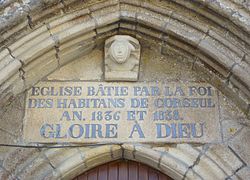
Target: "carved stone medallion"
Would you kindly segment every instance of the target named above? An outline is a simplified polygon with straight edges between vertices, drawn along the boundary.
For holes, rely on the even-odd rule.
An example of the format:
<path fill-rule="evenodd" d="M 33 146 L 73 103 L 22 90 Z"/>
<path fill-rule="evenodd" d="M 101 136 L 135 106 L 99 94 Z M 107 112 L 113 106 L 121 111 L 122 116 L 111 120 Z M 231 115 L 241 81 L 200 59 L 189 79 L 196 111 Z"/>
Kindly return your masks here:
<path fill-rule="evenodd" d="M 138 40 L 130 36 L 124 35 L 116 35 L 106 40 L 105 45 L 105 80 L 108 81 L 137 81 L 138 79 L 139 70 L 140 52 L 140 45 Z"/>

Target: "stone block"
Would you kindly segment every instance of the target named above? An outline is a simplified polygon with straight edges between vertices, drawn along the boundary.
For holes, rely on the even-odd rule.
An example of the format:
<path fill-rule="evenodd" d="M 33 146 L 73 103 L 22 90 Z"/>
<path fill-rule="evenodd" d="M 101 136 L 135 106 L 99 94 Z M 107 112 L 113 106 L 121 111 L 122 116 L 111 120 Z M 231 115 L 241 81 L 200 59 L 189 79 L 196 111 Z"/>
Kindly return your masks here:
<path fill-rule="evenodd" d="M 21 54 L 17 56 L 16 55 L 17 59 L 23 60 L 21 61 L 25 64 L 27 64 L 32 61 L 35 60 L 41 56 L 49 51 L 53 50 L 55 45 L 56 45 L 55 41 L 50 37 L 47 37 L 49 38 L 43 40 L 40 42 L 33 42 L 31 46 L 32 47 L 29 47 L 27 51 L 25 51 Z"/>
<path fill-rule="evenodd" d="M 248 64 L 244 61 L 243 61 L 241 62 L 239 63 L 241 64 L 236 64 L 232 69 L 232 73 L 237 77 L 238 77 L 240 81 L 242 81 L 247 87 L 249 91 L 250 89 L 250 79 L 249 77 L 250 73 L 249 75 L 250 69 L 250 65 Z"/>
<path fill-rule="evenodd" d="M 0 168 L 0 179 L 4 180 L 11 179 L 16 179 L 16 177 L 15 176 L 11 174 L 3 168 L 1 166 Z"/>
<path fill-rule="evenodd" d="M 17 169 L 17 173 L 16 176 L 20 179 L 25 179 L 29 180 L 38 179 L 45 179 L 49 177 L 53 176 L 53 168 L 49 163 L 44 157 L 42 154 L 41 155 L 35 158 L 30 164 L 22 169 L 21 168 Z"/>
<path fill-rule="evenodd" d="M 3 165 L 3 163 L 8 154 L 11 150 L 13 148 L 6 146 L 1 146 L 0 149 L 0 167 L 4 166 Z"/>
<path fill-rule="evenodd" d="M 171 17 L 172 18 L 186 24 L 187 25 L 204 33 L 206 33 L 207 32 L 209 28 L 209 24 L 207 24 L 203 22 L 202 21 L 198 16 L 192 16 L 191 14 L 192 18 L 188 17 L 184 15 L 181 15 L 176 12 L 172 14 Z"/>
<path fill-rule="evenodd" d="M 246 101 L 247 103 L 247 100 L 250 101 L 250 90 L 245 83 L 244 84 L 241 80 L 240 81 L 238 77 L 233 74 L 231 74 L 231 76 L 229 78 L 229 84 L 232 84 L 230 85 L 236 88 L 234 89 L 237 89 L 239 97 L 240 98 Z M 241 75 L 245 73 L 244 72 L 240 72 Z M 241 96 L 246 96 L 244 97 Z"/>
<path fill-rule="evenodd" d="M 82 35 L 86 34 L 95 28 L 95 22 L 93 18 L 90 18 L 90 16 L 85 16 L 72 21 L 70 21 L 50 29 L 50 31 L 56 41 L 57 41 L 61 44 L 62 44 L 70 40 Z"/>
<path fill-rule="evenodd" d="M 192 170 L 199 175 L 203 179 L 224 179 L 227 177 L 227 173 L 226 175 L 223 170 L 218 167 L 214 161 L 210 159 L 206 156 L 202 156 L 198 164 L 193 167 Z"/>
<path fill-rule="evenodd" d="M 52 149 L 48 149 L 44 151 L 45 156 L 47 157 L 49 161 L 53 166 L 54 167 L 56 168 L 60 166 L 65 162 L 63 161 L 66 161 L 73 157 L 74 156 L 78 153 L 79 155 L 79 152 L 77 148 L 69 148 L 65 149 L 59 148 L 50 148 Z"/>
<path fill-rule="evenodd" d="M 232 180 L 236 180 L 240 179 L 245 180 L 249 179 L 250 175 L 250 166 L 245 166 L 247 167 L 244 167 L 238 171 L 235 175 L 231 177 Z"/>
<path fill-rule="evenodd" d="M 4 107 L 0 109 L 0 121 L 1 121 L 0 125 L 0 129 L 2 129 L 10 133 L 16 137 L 21 137 L 22 135 L 22 127 L 24 112 L 25 97 L 24 94 L 21 94 L 12 101 L 8 106 L 4 106 Z M 2 140 L 1 143 L 3 143 Z M 8 140 L 7 138 L 6 141 Z"/>
<path fill-rule="evenodd" d="M 79 151 L 69 158 L 64 161 L 56 168 L 57 172 L 60 172 L 63 177 L 63 179 L 71 179 L 80 174 L 81 174 L 82 171 L 90 169 L 99 165 L 110 161 L 115 160 L 121 157 L 121 155 L 120 154 L 118 158 L 116 155 L 122 152 L 120 150 L 120 146 L 113 145 L 109 146 L 108 145 L 106 146 L 101 146 L 94 148 L 90 149 L 82 148 L 78 148 Z"/>
<path fill-rule="evenodd" d="M 11 131 L 3 129 L 0 127 L 0 140 L 1 144 L 7 144 L 5 145 L 12 144 L 18 143 L 17 142 L 18 137 L 14 135 L 17 135 L 15 134 Z"/>
<path fill-rule="evenodd" d="M 120 19 L 120 15 L 119 12 L 112 12 L 114 13 L 104 14 L 100 16 L 94 15 L 93 16 L 95 19 L 96 24 L 97 28 L 103 27 L 109 24 L 117 23 Z"/>
<path fill-rule="evenodd" d="M 235 62 L 240 62 L 241 60 L 241 58 L 236 54 L 232 51 L 231 51 L 222 44 L 209 36 L 208 36 L 201 40 L 201 41 L 198 46 L 199 49 L 204 52 L 211 57 L 217 61 L 217 63 L 221 64 L 223 66 L 228 69 L 230 69 Z"/>
<path fill-rule="evenodd" d="M 86 167 L 91 168 L 110 161 L 115 160 L 121 157 L 113 157 L 112 152 L 114 152 L 117 148 L 117 150 L 121 149 L 121 147 L 117 145 L 104 145 L 92 149 L 86 152 L 82 152 L 84 153 L 84 162 L 86 166 Z"/>
<path fill-rule="evenodd" d="M 10 55 L 8 50 L 6 49 L 1 49 L 0 54 L 0 70 L 1 70 L 6 66 L 12 61 L 14 60 L 12 56 L 11 58 L 11 55 Z"/>
<path fill-rule="evenodd" d="M 229 77 L 230 73 L 230 70 L 225 68 L 217 62 L 212 58 L 207 56 L 201 52 L 196 52 L 196 55 L 199 57 L 201 61 L 205 63 L 205 65 L 217 71 L 217 73 L 221 75 L 225 78 Z"/>
<path fill-rule="evenodd" d="M 16 60 L 12 60 L 12 61 L 8 63 L 5 67 L 0 70 L 0 83 L 1 85 L 8 79 L 13 75 L 17 73 L 19 69 L 22 65 L 20 62 L 21 61 Z"/>
<path fill-rule="evenodd" d="M 95 35 L 96 37 L 96 32 L 93 30 L 85 34 L 83 34 L 74 38 L 74 39 L 69 40 L 71 41 L 66 41 L 65 43 L 61 43 L 58 48 L 59 52 L 59 53 L 64 51 L 65 49 L 65 51 L 71 49 L 71 48 L 74 49 L 74 46 L 83 46 L 90 43 L 89 41 L 95 40 L 94 39 Z"/>
<path fill-rule="evenodd" d="M 103 65 L 103 51 L 96 49 L 86 54 L 84 52 L 83 56 L 78 57 L 80 58 L 74 58 L 73 60 L 69 55 L 66 61 L 67 62 L 68 62 L 72 59 L 73 62 L 71 62 L 57 70 L 48 76 L 48 80 L 101 80 L 101 79 L 103 75 L 103 69 L 102 71 Z M 72 51 L 72 56 L 74 55 Z M 63 60 L 62 58 L 61 56 L 61 60 Z"/>
<path fill-rule="evenodd" d="M 223 120 L 222 123 L 223 140 L 223 141 L 227 141 L 233 138 L 238 132 L 242 130 L 243 126 L 243 125 L 238 122 L 236 121 L 238 120 Z"/>
<path fill-rule="evenodd" d="M 205 35 L 204 33 L 197 30 L 179 21 L 172 19 L 170 19 L 166 26 L 164 30 L 171 35 L 180 39 L 194 46 L 197 46 L 201 40 L 202 40 Z"/>
<path fill-rule="evenodd" d="M 162 156 L 160 152 L 154 150 L 148 147 L 146 147 L 143 145 L 135 145 L 135 152 L 134 150 L 135 159 L 138 161 L 148 165 L 156 169 L 159 169 L 161 156 Z"/>
<path fill-rule="evenodd" d="M 136 24 L 132 24 L 124 22 L 120 22 L 120 28 L 124 29 L 123 28 L 125 29 L 134 30 L 136 29 Z"/>
<path fill-rule="evenodd" d="M 245 60 L 250 66 L 250 55 L 246 54 L 245 56 Z"/>
<path fill-rule="evenodd" d="M 119 24 L 118 23 L 114 23 L 114 24 L 109 25 L 99 28 L 96 29 L 97 34 L 101 34 L 112 31 L 113 30 L 118 29 L 119 28 Z"/>
<path fill-rule="evenodd" d="M 221 43 L 223 43 L 223 45 L 227 47 L 232 51 L 236 53 L 239 57 L 239 58 L 243 58 L 244 54 L 244 50 L 243 52 L 242 49 L 237 46 L 230 41 L 230 39 L 226 39 L 228 38 L 224 36 L 226 35 L 222 35 L 218 33 L 213 30 L 209 30 L 208 32 L 209 36 L 210 36 L 215 39 Z"/>
<path fill-rule="evenodd" d="M 116 10 L 118 10 L 119 6 L 118 8 L 119 1 L 117 0 L 110 0 L 108 1 L 104 1 L 101 3 L 96 3 L 89 7 L 90 11 L 93 12 L 100 10 L 107 11 L 103 9 L 111 9 L 115 11 Z"/>
<path fill-rule="evenodd" d="M 175 148 L 169 148 L 168 153 L 174 157 L 181 160 L 182 161 L 188 166 L 190 167 L 191 166 L 194 164 L 200 153 L 200 151 L 196 148 L 195 148 L 188 144 L 177 144 L 177 147 Z"/>
<path fill-rule="evenodd" d="M 250 143 L 250 137 L 249 139 L 250 134 L 250 130 L 249 127 L 246 127 L 240 131 L 241 132 L 236 135 L 229 143 L 229 145 L 238 156 L 248 165 L 250 165 L 250 148 L 248 148 Z"/>
<path fill-rule="evenodd" d="M 135 158 L 135 153 L 134 155 L 135 151 L 135 145 L 133 144 L 128 144 L 124 143 L 126 144 L 122 144 L 123 158 L 131 160 L 134 160 Z"/>
<path fill-rule="evenodd" d="M 163 172 L 176 179 L 179 180 L 183 179 L 183 175 L 188 171 L 188 167 L 185 163 L 185 162 L 180 159 L 177 159 L 170 154 L 166 153 L 165 152 L 161 159 L 159 166 L 159 169 Z"/>
<path fill-rule="evenodd" d="M 138 12 L 136 18 L 137 22 L 138 22 L 144 25 L 151 27 L 153 27 L 160 31 L 164 30 L 164 28 L 169 21 L 169 18 L 152 12 L 151 11 L 145 12 Z"/>
<path fill-rule="evenodd" d="M 163 33 L 155 31 L 151 29 L 143 27 L 144 26 L 137 25 L 136 28 L 136 30 L 142 33 L 146 34 L 155 38 L 160 38 L 161 40 L 162 34 Z"/>
<path fill-rule="evenodd" d="M 160 14 L 162 14 L 166 16 L 171 16 L 173 11 L 172 10 L 171 8 L 166 6 L 167 7 L 162 8 L 164 7 L 158 5 L 157 3 L 159 2 L 156 2 L 156 4 L 154 4 L 150 2 L 151 3 L 144 1 L 146 2 L 136 1 L 138 2 L 137 7 L 138 5 L 142 7 L 142 8 L 146 8 L 144 9 L 159 13 Z"/>
<path fill-rule="evenodd" d="M 141 3 L 143 3 L 137 0 L 133 1 L 121 0 L 120 1 L 120 3 L 123 4 L 127 4 L 137 6 L 141 6 Z"/>
<path fill-rule="evenodd" d="M 27 35 L 19 39 L 15 42 L 9 46 L 9 48 L 12 52 L 15 57 L 28 50 L 35 44 L 37 43 L 35 42 L 40 42 L 50 37 L 50 34 L 46 26 L 47 25 L 43 25 L 33 31 L 28 33 Z"/>
<path fill-rule="evenodd" d="M 243 165 L 242 161 L 236 156 L 235 155 L 227 146 L 223 145 L 213 145 L 213 146 L 209 148 L 209 149 L 205 154 L 205 156 L 203 156 L 201 161 L 206 159 L 208 158 L 212 160 L 216 165 L 213 166 L 217 168 L 218 169 L 222 169 L 226 175 L 226 176 L 230 176 L 231 175 L 238 169 Z"/>
<path fill-rule="evenodd" d="M 83 168 L 82 167 L 81 172 L 84 168 L 84 167 L 86 168 L 84 160 L 82 155 L 79 151 L 75 153 L 67 159 L 63 159 L 65 160 L 63 161 L 55 167 L 57 172 L 58 172 L 62 175 L 64 176 L 68 176 L 68 174 L 72 174 L 72 172 L 77 170 L 76 167 L 82 166 Z M 79 169 L 78 170 L 79 172 Z M 78 176 L 78 173 L 77 174 Z"/>
<path fill-rule="evenodd" d="M 89 53 L 93 50 L 95 46 L 95 42 L 91 39 L 89 40 L 87 42 L 87 39 L 84 43 L 77 45 L 72 46 L 74 47 L 67 48 L 63 50 L 58 52 L 59 59 L 59 63 L 61 67 L 62 66 L 76 59 L 80 58 Z"/>
<path fill-rule="evenodd" d="M 138 12 L 138 8 L 135 7 L 127 4 L 122 4 L 124 3 L 120 4 L 120 16 L 121 20 L 127 20 L 134 21 L 136 18 L 136 13 Z"/>
<path fill-rule="evenodd" d="M 234 104 L 233 100 L 231 100 L 227 97 L 221 93 L 219 93 L 220 110 L 221 112 L 221 120 L 232 120 L 234 121 L 238 119 L 245 119 L 246 117 L 244 113 Z"/>
<path fill-rule="evenodd" d="M 56 57 L 56 53 L 55 49 L 52 49 L 52 50 L 42 56 L 41 56 L 34 61 L 23 67 L 24 72 L 24 78 L 26 87 L 28 87 L 32 86 L 38 82 L 40 80 L 47 75 L 52 72 L 59 66 L 58 61 Z"/>
<path fill-rule="evenodd" d="M 1 83 L 0 90 L 0 94 L 1 94 L 0 96 L 2 100 L 1 102 L 0 100 L 0 104 L 4 104 L 3 99 L 3 97 L 7 96 L 11 95 L 9 96 L 14 96 L 18 94 L 23 91 L 25 87 L 24 85 L 24 81 L 20 75 L 20 73 L 19 71 L 15 74 L 2 84 Z M 8 100 L 7 98 L 6 100 Z"/>
<path fill-rule="evenodd" d="M 19 148 L 14 148 L 7 154 L 5 159 L 3 163 L 3 167 L 9 172 L 13 174 L 17 174 L 19 173 L 26 167 L 31 163 L 35 160 L 34 159 L 38 157 L 40 153 L 37 149 Z"/>

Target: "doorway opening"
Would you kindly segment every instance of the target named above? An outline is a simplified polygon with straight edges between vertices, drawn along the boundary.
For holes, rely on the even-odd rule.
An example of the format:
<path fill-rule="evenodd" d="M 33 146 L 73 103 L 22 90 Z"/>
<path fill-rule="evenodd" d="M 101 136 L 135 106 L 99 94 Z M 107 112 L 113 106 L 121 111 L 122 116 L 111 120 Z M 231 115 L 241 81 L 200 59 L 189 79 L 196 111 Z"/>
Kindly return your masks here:
<path fill-rule="evenodd" d="M 88 171 L 87 171 L 80 175 L 74 178 L 73 180 L 173 180 L 173 179 L 157 170 L 144 164 L 138 162 L 125 160 L 117 160 L 119 161 L 115 161 L 104 164 L 96 167 Z"/>

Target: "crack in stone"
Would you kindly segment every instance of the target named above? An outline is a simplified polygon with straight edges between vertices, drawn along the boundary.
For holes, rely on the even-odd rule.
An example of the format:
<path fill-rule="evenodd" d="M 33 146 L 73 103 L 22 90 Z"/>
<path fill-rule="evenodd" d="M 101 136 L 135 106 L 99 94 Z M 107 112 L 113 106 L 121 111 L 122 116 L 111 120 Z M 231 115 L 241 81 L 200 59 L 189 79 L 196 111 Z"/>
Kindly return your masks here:
<path fill-rule="evenodd" d="M 235 66 L 239 64 L 235 62 L 231 67 L 229 70 L 228 78 L 227 76 L 226 79 L 226 83 L 225 81 L 226 85 L 229 85 L 230 79 L 233 75 L 233 72 L 232 71 Z"/>
<path fill-rule="evenodd" d="M 225 178 L 225 180 L 232 180 L 233 175 L 234 176 L 238 176 L 236 174 L 238 173 L 236 172 L 238 172 L 243 168 L 245 167 L 244 163 L 242 166 L 237 169 L 230 175 Z M 240 177 L 238 177 L 238 178 L 239 178 Z"/>
<path fill-rule="evenodd" d="M 161 152 L 161 153 L 157 166 L 160 170 L 162 168 L 160 167 L 162 159 L 166 152 Z"/>
<path fill-rule="evenodd" d="M 24 62 L 21 60 L 15 57 L 12 52 L 10 48 L 8 47 L 3 47 L 8 50 L 10 56 L 15 60 L 19 61 L 21 63 L 21 67 L 19 69 L 19 74 L 22 80 L 25 80 L 25 75 L 24 77 L 25 73 L 25 71 L 21 68 L 24 67 Z"/>
<path fill-rule="evenodd" d="M 196 159 L 191 166 L 189 166 L 184 175 L 182 179 L 183 180 L 185 180 L 189 171 L 193 169 L 196 165 L 198 165 L 200 161 L 202 156 L 205 155 L 205 154 L 209 148 L 210 146 L 210 144 L 206 144 L 206 146 L 205 144 L 202 150 L 199 154 Z"/>
<path fill-rule="evenodd" d="M 38 149 L 43 155 L 45 159 L 49 164 L 52 168 L 54 170 L 56 170 L 56 166 L 55 168 L 54 166 L 50 161 L 48 157 L 39 149 Z"/>
<path fill-rule="evenodd" d="M 119 145 L 122 151 L 122 159 L 125 159 L 125 150 L 122 145 L 123 144 Z"/>
<path fill-rule="evenodd" d="M 114 159 L 113 148 L 112 144 L 110 147 L 110 154 L 112 159 Z"/>
<path fill-rule="evenodd" d="M 133 152 L 132 150 L 133 159 L 136 159 L 135 155 L 136 151 L 136 148 L 134 144 L 133 147 Z"/>
<path fill-rule="evenodd" d="M 59 54 L 60 50 L 59 48 L 60 46 L 60 42 L 58 37 L 51 32 L 51 28 L 49 24 L 46 24 L 46 27 L 49 33 L 51 38 L 54 42 L 55 43 L 54 48 L 56 52 L 55 56 L 57 60 L 58 67 L 60 67 L 60 60 L 61 62 Z"/>
<path fill-rule="evenodd" d="M 246 54 L 244 54 L 241 60 L 241 62 L 246 62 Z"/>
<path fill-rule="evenodd" d="M 235 152 L 231 146 L 228 146 L 228 147 L 233 154 L 241 161 L 244 166 L 247 166 L 247 163 Z"/>
<path fill-rule="evenodd" d="M 33 29 L 34 24 L 33 24 L 31 16 L 28 14 L 27 16 L 28 22 L 28 26 L 29 24 L 30 29 Z"/>

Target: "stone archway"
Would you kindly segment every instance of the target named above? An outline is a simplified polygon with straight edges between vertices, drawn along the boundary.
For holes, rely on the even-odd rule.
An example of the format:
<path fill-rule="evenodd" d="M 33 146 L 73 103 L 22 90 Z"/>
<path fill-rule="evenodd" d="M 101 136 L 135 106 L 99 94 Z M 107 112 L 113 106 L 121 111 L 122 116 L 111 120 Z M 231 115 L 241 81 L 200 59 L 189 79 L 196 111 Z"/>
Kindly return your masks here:
<path fill-rule="evenodd" d="M 5 8 L 5 14 L 1 16 L 3 22 L 0 26 L 1 33 L 0 42 L 0 102 L 1 106 L 0 141 L 0 179 L 15 178 L 23 179 L 27 177 L 33 178 L 64 179 L 72 178 L 98 165 L 122 158 L 144 163 L 176 179 L 226 179 L 234 178 L 243 179 L 249 176 L 249 153 L 248 149 L 249 121 L 245 115 L 249 115 L 250 84 L 249 79 L 249 17 L 248 4 L 244 2 L 240 3 L 235 1 L 199 1 L 195 2 L 189 1 L 138 1 L 129 2 L 120 0 L 114 1 L 88 1 L 84 4 L 79 1 L 40 2 L 33 4 L 29 2 L 16 2 L 9 7 L 5 1 L 1 8 Z M 221 100 L 228 98 L 238 105 L 245 114 L 239 116 L 234 114 L 236 107 L 226 103 L 227 108 L 221 107 L 223 117 L 220 122 L 225 128 L 221 128 L 222 141 L 218 143 L 204 144 L 166 144 L 162 145 L 152 144 L 131 144 L 83 146 L 77 144 L 61 145 L 28 144 L 22 140 L 22 123 L 24 95 L 19 95 L 58 69 L 78 58 L 98 49 L 105 39 L 115 34 L 127 34 L 139 39 L 147 50 L 151 48 L 150 44 L 155 44 L 158 54 L 162 56 L 169 55 L 176 57 L 176 53 L 186 58 L 184 62 L 190 60 L 191 68 L 197 73 L 205 73 L 204 80 L 210 83 L 228 97 L 221 96 Z M 16 14 L 10 18 L 12 8 L 17 8 Z M 241 141 L 245 143 L 243 148 Z"/>
<path fill-rule="evenodd" d="M 18 149 L 12 152 L 7 159 L 9 161 L 20 151 L 24 151 L 22 159 L 12 162 L 12 167 L 18 172 L 18 176 L 21 180 L 26 177 L 42 179 L 71 179 L 95 167 L 115 160 L 124 159 L 131 160 L 145 164 L 160 171 L 174 179 L 226 179 L 235 176 L 235 172 L 242 167 L 244 167 L 244 165 L 231 150 L 225 146 L 219 145 L 209 145 L 193 147 L 187 144 L 180 144 L 176 147 L 167 145 L 165 146 L 153 147 L 146 145 L 138 145 L 124 144 L 122 145 L 107 145 L 95 147 L 61 148 L 56 148 L 45 149 L 39 152 L 35 152 L 34 150 L 24 150 Z M 2 178 L 11 178 L 10 174 L 6 173 Z"/>

